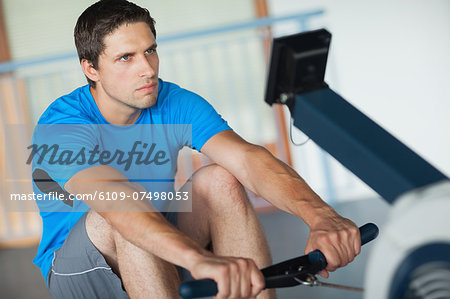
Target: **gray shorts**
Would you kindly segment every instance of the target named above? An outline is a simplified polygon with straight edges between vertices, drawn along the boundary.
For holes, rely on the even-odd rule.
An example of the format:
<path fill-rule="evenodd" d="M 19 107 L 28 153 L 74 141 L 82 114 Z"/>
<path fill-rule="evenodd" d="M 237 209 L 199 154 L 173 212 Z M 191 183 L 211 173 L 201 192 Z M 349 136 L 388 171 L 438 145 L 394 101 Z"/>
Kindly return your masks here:
<path fill-rule="evenodd" d="M 111 269 L 100 252 L 96 248 L 88 237 L 85 224 L 87 211 L 78 221 L 71 230 L 61 248 L 55 251 L 52 263 L 47 279 L 47 286 L 51 295 L 55 299 L 63 298 L 66 299 L 79 299 L 84 298 L 88 299 L 101 298 L 129 298 L 123 287 L 121 280 Z M 168 213 L 164 215 L 169 222 L 176 226 L 177 224 L 177 213 Z"/>

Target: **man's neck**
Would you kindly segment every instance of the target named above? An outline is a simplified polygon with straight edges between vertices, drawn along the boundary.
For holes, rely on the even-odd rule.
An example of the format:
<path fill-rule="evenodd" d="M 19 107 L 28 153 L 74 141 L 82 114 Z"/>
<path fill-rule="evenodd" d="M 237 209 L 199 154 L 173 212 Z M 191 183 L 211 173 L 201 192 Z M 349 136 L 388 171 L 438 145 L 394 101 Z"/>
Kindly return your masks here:
<path fill-rule="evenodd" d="M 107 122 L 114 125 L 123 126 L 130 125 L 136 122 L 140 115 L 142 110 L 137 108 L 131 107 L 127 105 L 116 100 L 112 99 L 107 95 L 101 92 L 96 88 L 90 87 L 90 91 L 99 110 L 102 115 Z"/>

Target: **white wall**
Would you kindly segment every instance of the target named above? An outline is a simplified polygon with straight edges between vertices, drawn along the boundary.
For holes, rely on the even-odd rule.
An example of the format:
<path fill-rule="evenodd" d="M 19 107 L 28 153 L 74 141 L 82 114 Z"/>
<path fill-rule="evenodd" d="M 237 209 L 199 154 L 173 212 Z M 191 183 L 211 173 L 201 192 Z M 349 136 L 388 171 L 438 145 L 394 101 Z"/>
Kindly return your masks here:
<path fill-rule="evenodd" d="M 326 79 L 332 88 L 444 173 L 450 176 L 450 1 L 446 0 L 384 0 L 372 1 L 350 0 L 301 0 L 268 0 L 271 14 L 275 16 L 322 7 L 326 12 L 323 18 L 312 24 L 311 30 L 324 25 L 333 35 L 330 57 Z M 293 148 L 294 153 L 299 150 Z"/>
<path fill-rule="evenodd" d="M 13 59 L 31 58 L 74 51 L 73 30 L 78 16 L 89 6 L 98 1 L 92 0 L 3 0 L 6 24 Z M 170 33 L 175 33 L 236 22 L 252 18 L 254 14 L 253 2 L 249 0 L 245 1 L 235 0 L 217 0 L 213 1 L 193 0 L 188 1 L 174 0 L 157 1 L 153 0 L 130 0 L 133 2 L 148 9 L 156 21 L 156 28 L 158 36 Z"/>

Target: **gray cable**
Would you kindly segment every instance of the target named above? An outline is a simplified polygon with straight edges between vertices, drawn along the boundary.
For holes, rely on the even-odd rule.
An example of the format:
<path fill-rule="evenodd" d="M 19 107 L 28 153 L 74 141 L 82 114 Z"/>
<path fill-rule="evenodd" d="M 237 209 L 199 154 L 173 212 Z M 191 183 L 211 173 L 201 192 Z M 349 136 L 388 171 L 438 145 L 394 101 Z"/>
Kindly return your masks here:
<path fill-rule="evenodd" d="M 298 146 L 302 146 L 306 144 L 310 139 L 309 137 L 304 141 L 300 143 L 295 143 L 292 136 L 293 119 L 291 116 L 290 121 L 290 138 L 293 145 Z"/>

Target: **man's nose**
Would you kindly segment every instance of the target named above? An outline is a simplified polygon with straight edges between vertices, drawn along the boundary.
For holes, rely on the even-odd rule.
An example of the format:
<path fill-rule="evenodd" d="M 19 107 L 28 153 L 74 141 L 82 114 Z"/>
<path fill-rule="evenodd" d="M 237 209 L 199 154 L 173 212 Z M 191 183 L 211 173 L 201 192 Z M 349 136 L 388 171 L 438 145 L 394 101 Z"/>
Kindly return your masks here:
<path fill-rule="evenodd" d="M 153 64 L 151 58 L 148 58 L 146 57 L 144 55 L 139 63 L 140 67 L 140 76 L 143 77 L 152 77 L 156 74 L 156 70 L 157 64 L 155 66 L 154 62 Z"/>

